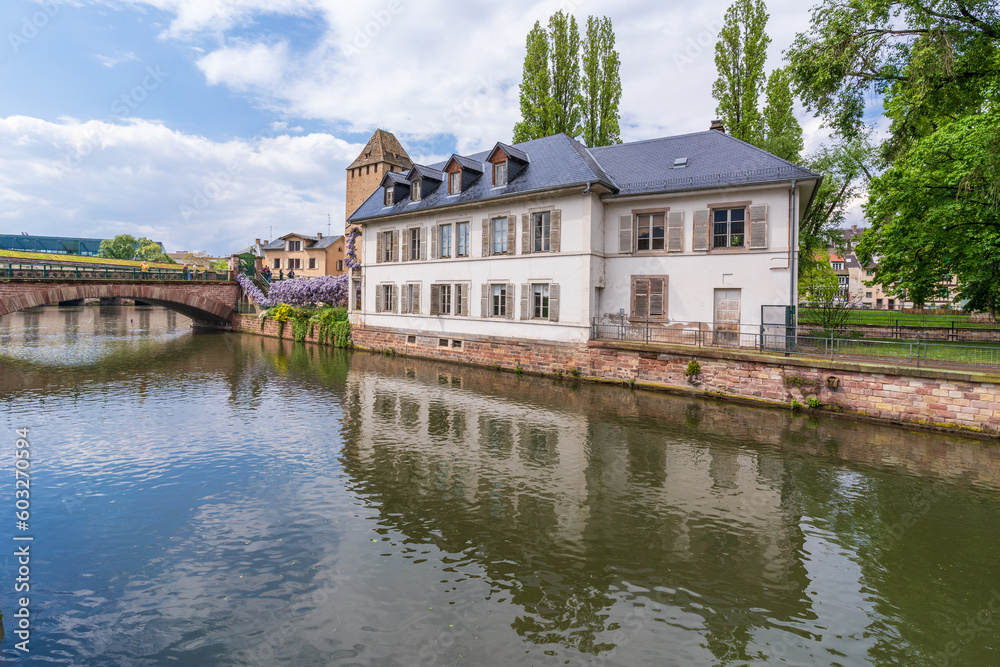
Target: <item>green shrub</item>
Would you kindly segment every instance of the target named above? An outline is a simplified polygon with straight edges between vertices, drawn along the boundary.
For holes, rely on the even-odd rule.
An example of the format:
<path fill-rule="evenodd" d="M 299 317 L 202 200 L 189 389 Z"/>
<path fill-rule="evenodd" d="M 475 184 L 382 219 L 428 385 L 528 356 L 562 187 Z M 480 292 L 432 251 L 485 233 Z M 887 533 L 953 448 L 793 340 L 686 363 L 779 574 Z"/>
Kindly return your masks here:
<path fill-rule="evenodd" d="M 518 361 L 516 363 L 514 371 L 519 376 L 523 374 L 523 370 Z"/>
<path fill-rule="evenodd" d="M 575 367 L 573 368 L 572 368 L 570 372 L 571 374 L 574 378 L 579 377 L 580 373 L 579 369 Z"/>
<path fill-rule="evenodd" d="M 797 399 L 793 399 L 791 402 L 790 406 L 792 410 L 798 410 L 802 408 L 804 406 Z"/>
<path fill-rule="evenodd" d="M 690 377 L 697 376 L 701 374 L 701 367 L 698 361 L 692 359 L 687 365 L 685 372 L 685 376 Z"/>
<path fill-rule="evenodd" d="M 334 346 L 340 348 L 348 348 L 352 346 L 351 325 L 349 321 L 345 320 L 341 320 L 336 322 L 334 326 Z"/>
<path fill-rule="evenodd" d="M 822 402 L 818 398 L 814 396 L 809 396 L 806 401 L 810 408 L 818 408 L 822 406 Z"/>

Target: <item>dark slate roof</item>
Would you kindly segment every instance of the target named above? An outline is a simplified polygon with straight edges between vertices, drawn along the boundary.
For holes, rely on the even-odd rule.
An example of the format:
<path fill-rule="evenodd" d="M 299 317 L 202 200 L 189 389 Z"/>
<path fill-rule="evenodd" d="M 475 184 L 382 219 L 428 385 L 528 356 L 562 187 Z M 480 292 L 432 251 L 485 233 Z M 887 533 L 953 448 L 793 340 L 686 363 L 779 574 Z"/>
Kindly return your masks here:
<path fill-rule="evenodd" d="M 423 178 L 428 178 L 439 181 L 444 181 L 445 175 L 442 169 L 444 165 L 443 163 L 440 167 L 432 167 L 418 164 L 414 164 L 410 171 L 411 174 L 414 170 Z"/>
<path fill-rule="evenodd" d="M 621 195 L 680 191 L 707 187 L 739 185 L 796 179 L 816 179 L 820 176 L 722 132 L 710 130 L 697 133 L 594 148 L 589 150 L 619 186 Z M 674 165 L 676 158 L 687 158 L 687 167 L 675 169 Z"/>
<path fill-rule="evenodd" d="M 383 177 L 382 181 L 383 185 L 387 179 L 392 181 L 396 184 L 409 185 L 409 181 L 407 179 L 405 174 L 400 172 L 386 172 L 385 176 Z"/>
<path fill-rule="evenodd" d="M 453 158 L 462 168 L 475 171 L 480 173 L 484 172 L 484 163 L 480 161 L 474 160 L 455 154 L 454 153 L 445 164 L 445 167 Z"/>
<path fill-rule="evenodd" d="M 508 157 L 512 157 L 525 163 L 529 162 L 529 157 L 525 152 L 510 145 L 505 144 L 501 142 L 497 142 L 493 149 L 488 152 L 487 157 L 491 154 L 499 147 Z"/>
<path fill-rule="evenodd" d="M 284 239 L 277 239 L 272 241 L 263 247 L 264 250 L 282 250 L 284 247 Z"/>
<path fill-rule="evenodd" d="M 265 250 L 284 250 L 284 240 L 292 236 L 304 239 L 308 242 L 304 247 L 306 250 L 326 248 L 344 237 L 343 235 L 333 236 L 326 236 L 321 239 L 311 236 L 295 233 L 289 233 L 262 247 Z"/>
<path fill-rule="evenodd" d="M 504 187 L 493 188 L 490 178 L 480 178 L 458 195 L 449 195 L 444 187 L 424 196 L 420 201 L 413 203 L 407 198 L 399 201 L 389 207 L 384 206 L 384 199 L 381 191 L 376 191 L 348 218 L 351 222 L 407 212 L 499 199 L 507 196 L 572 186 L 584 186 L 588 183 L 603 183 L 607 188 L 615 189 L 614 184 L 601 172 L 595 171 L 591 157 L 589 162 L 578 149 L 579 144 L 565 134 L 558 134 L 518 144 L 520 152 L 530 159 L 529 165 Z M 493 149 L 467 156 L 472 161 L 485 162 Z M 442 169 L 446 163 L 431 165 L 432 169 Z"/>
<path fill-rule="evenodd" d="M 337 236 L 325 236 L 309 246 L 307 249 L 321 249 L 326 248 L 343 238 L 342 234 Z"/>
<path fill-rule="evenodd" d="M 448 195 L 444 189 L 426 195 L 414 204 L 407 197 L 386 208 L 381 191 L 376 191 L 348 220 L 353 222 L 407 212 L 492 200 L 507 196 L 588 184 L 603 184 L 615 195 L 650 194 L 801 179 L 808 180 L 821 178 L 814 173 L 722 132 L 712 130 L 703 132 L 589 149 L 563 133 L 510 146 L 500 143 L 487 151 L 468 156 L 469 160 L 483 162 L 499 146 L 510 155 L 521 154 L 528 165 L 504 187 L 493 188 L 489 178 L 479 179 L 458 195 Z M 675 169 L 674 165 L 676 158 L 687 158 L 687 167 Z M 429 167 L 434 170 L 442 169 L 446 162 Z"/>

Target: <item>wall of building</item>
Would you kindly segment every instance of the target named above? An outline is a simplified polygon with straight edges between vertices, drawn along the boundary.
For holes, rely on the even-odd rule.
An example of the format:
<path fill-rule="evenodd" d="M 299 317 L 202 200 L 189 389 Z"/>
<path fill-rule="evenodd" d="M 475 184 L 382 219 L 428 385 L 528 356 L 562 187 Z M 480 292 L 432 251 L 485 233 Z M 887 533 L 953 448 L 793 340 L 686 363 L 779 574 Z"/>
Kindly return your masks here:
<path fill-rule="evenodd" d="M 355 328 L 351 334 L 357 348 L 512 371 L 519 368 L 528 373 L 573 377 L 574 368 L 580 378 L 626 384 L 634 380 L 635 386 L 695 395 L 746 401 L 788 409 L 793 399 L 805 404 L 809 395 L 820 399 L 826 411 L 884 422 L 1000 436 L 1000 374 L 920 368 L 815 359 L 788 358 L 727 350 L 635 345 L 598 341 L 587 344 L 566 344 L 378 328 Z M 277 322 L 268 321 L 262 333 L 257 318 L 243 315 L 234 324 L 234 331 L 277 336 Z M 691 379 L 685 373 L 690 361 L 698 361 L 702 373 Z M 291 327 L 286 327 L 284 338 L 292 338 Z"/>

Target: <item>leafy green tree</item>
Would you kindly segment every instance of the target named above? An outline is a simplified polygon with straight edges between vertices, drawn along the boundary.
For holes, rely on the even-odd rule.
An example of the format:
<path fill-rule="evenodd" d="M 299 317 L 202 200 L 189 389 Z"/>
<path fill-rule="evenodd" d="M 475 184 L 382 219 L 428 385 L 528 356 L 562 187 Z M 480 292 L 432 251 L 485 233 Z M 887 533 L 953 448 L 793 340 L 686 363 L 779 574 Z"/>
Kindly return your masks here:
<path fill-rule="evenodd" d="M 800 281 L 813 267 L 817 261 L 827 264 L 827 247 L 841 248 L 844 239 L 839 229 L 843 226 L 846 208 L 865 194 L 875 168 L 877 150 L 870 142 L 867 136 L 859 136 L 850 141 L 840 139 L 823 146 L 804 161 L 804 167 L 823 175 L 823 180 L 813 198 L 812 205 L 799 223 L 799 271 Z"/>
<path fill-rule="evenodd" d="M 945 121 L 980 111 L 999 75 L 996 58 L 1000 41 L 1000 12 L 996 0 L 825 0 L 813 10 L 809 31 L 798 35 L 787 53 L 796 90 L 808 107 L 818 111 L 832 129 L 849 138 L 864 130 L 864 115 L 872 93 L 883 96 L 885 112 L 892 122 L 891 137 L 885 147 L 888 159 L 901 154 L 917 139 L 932 132 Z"/>
<path fill-rule="evenodd" d="M 551 76 L 549 68 L 549 37 L 537 20 L 526 39 L 526 55 L 523 66 L 522 82 L 520 86 L 520 106 L 522 119 L 514 126 L 513 141 L 517 143 L 554 134 L 552 119 Z"/>
<path fill-rule="evenodd" d="M 931 298 L 948 297 L 943 281 L 952 276 L 958 282 L 958 298 L 967 301 L 967 309 L 990 311 L 994 316 L 1000 304 L 1000 152 L 1000 102 L 992 102 L 983 113 L 968 114 L 941 126 L 933 133 L 916 141 L 908 152 L 895 160 L 891 167 L 872 181 L 871 192 L 865 211 L 873 226 L 858 246 L 858 256 L 864 262 L 877 258 L 876 281 L 896 285 L 897 294 L 904 291 L 910 300 L 919 305 Z"/>
<path fill-rule="evenodd" d="M 779 157 L 798 164 L 803 146 L 802 129 L 794 115 L 794 97 L 791 87 L 790 77 L 786 69 L 778 68 L 773 71 L 767 80 L 766 91 L 766 103 L 762 114 L 763 134 L 762 148 Z"/>
<path fill-rule="evenodd" d="M 143 237 L 138 239 L 135 254 L 135 258 L 141 261 L 164 263 L 172 264 L 177 263 L 164 252 L 161 245 L 147 238 Z"/>
<path fill-rule="evenodd" d="M 619 74 L 620 59 L 615 47 L 615 35 L 609 17 L 597 18 L 590 15 L 587 22 L 587 31 L 583 46 L 583 95 L 581 100 L 583 123 L 583 142 L 591 147 L 621 143 L 619 121 L 619 104 L 622 92 Z"/>
<path fill-rule="evenodd" d="M 134 259 L 136 254 L 137 242 L 136 238 L 128 234 L 120 234 L 111 239 L 106 239 L 101 241 L 99 248 L 98 256 L 104 258 L 128 260 Z"/>
<path fill-rule="evenodd" d="M 549 28 L 551 43 L 552 92 L 552 111 L 553 129 L 555 133 L 563 132 L 571 136 L 580 135 L 581 118 L 580 95 L 580 35 L 575 17 L 560 10 L 549 19 Z"/>
<path fill-rule="evenodd" d="M 847 328 L 853 311 L 857 309 L 859 302 L 857 298 L 852 299 L 842 291 L 838 277 L 833 271 L 829 262 L 825 261 L 813 263 L 801 277 L 799 283 L 799 299 L 807 302 L 811 310 L 809 314 L 808 320 L 820 325 L 823 329 L 835 331 Z"/>
<path fill-rule="evenodd" d="M 757 103 L 764 86 L 764 68 L 767 47 L 771 40 L 765 32 L 768 15 L 763 0 L 737 0 L 727 9 L 715 51 L 715 61 L 719 77 L 713 85 L 712 95 L 718 102 L 717 112 L 730 133 L 737 138 L 757 145 L 761 144 L 763 136 L 763 121 Z"/>
<path fill-rule="evenodd" d="M 614 47 L 614 35 L 610 19 L 589 17 L 581 69 L 581 42 L 576 18 L 561 10 L 550 17 L 547 33 L 538 21 L 528 34 L 520 94 L 522 120 L 515 125 L 513 135 L 515 143 L 563 132 L 574 137 L 584 136 L 589 146 L 606 145 L 620 140 L 618 103 L 621 95 L 619 72 L 620 59 Z"/>

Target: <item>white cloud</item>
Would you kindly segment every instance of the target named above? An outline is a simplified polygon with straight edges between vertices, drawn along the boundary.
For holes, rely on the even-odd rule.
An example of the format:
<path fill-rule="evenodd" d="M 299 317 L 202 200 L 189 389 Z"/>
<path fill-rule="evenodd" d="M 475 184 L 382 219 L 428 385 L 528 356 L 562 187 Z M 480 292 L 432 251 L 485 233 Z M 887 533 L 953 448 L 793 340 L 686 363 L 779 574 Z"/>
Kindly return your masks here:
<path fill-rule="evenodd" d="M 0 184 L 0 216 L 9 230 L 48 234 L 108 237 L 118 233 L 139 233 L 164 242 L 169 250 L 187 249 L 195 238 L 199 247 L 221 254 L 244 247 L 255 238 L 266 238 L 272 225 L 275 233 L 325 231 L 328 212 L 336 222 L 344 220 L 344 167 L 364 146 L 343 141 L 328 134 L 281 135 L 256 141 L 238 140 L 221 143 L 172 130 L 159 123 L 136 121 L 117 123 L 63 119 L 55 123 L 20 115 L 0 119 L 0 172 L 6 176 Z"/>
<path fill-rule="evenodd" d="M 138 60 L 138 57 L 132 52 L 121 54 L 115 56 L 95 55 L 95 57 L 104 67 L 112 68 L 121 63 Z"/>
<path fill-rule="evenodd" d="M 242 92 L 251 89 L 270 89 L 279 84 L 287 64 L 288 54 L 288 45 L 284 41 L 274 45 L 256 44 L 245 44 L 219 49 L 210 53 L 197 61 L 197 65 L 205 75 L 207 82 L 212 85 L 222 83 L 235 90 Z"/>

